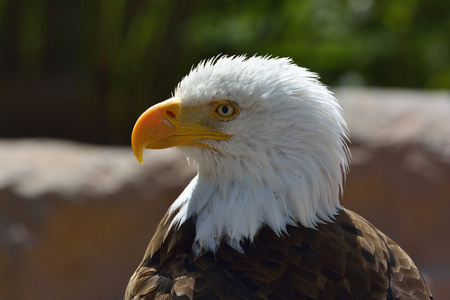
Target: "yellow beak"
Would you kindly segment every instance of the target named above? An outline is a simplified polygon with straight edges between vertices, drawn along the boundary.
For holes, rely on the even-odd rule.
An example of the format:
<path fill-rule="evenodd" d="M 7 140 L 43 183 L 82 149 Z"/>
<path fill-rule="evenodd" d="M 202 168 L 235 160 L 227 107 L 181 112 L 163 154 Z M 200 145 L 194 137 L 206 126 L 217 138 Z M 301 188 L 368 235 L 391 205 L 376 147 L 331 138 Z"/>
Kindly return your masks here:
<path fill-rule="evenodd" d="M 195 109 L 189 109 L 188 107 L 184 113 L 181 112 L 181 101 L 177 98 L 172 98 L 155 105 L 146 110 L 138 119 L 133 129 L 131 141 L 133 152 L 139 163 L 143 164 L 143 152 L 144 148 L 151 149 L 160 149 L 178 146 L 191 146 L 212 148 L 208 145 L 201 142 L 205 139 L 212 139 L 221 140 L 228 139 L 230 135 L 217 132 L 208 129 L 202 126 Z M 193 115 L 192 119 L 189 114 Z"/>

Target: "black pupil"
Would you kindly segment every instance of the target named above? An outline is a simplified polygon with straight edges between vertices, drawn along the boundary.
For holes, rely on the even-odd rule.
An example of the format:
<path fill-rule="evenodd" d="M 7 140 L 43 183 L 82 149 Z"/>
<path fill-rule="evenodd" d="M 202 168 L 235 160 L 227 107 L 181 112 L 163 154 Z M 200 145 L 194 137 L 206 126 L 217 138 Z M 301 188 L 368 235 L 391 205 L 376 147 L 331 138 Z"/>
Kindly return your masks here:
<path fill-rule="evenodd" d="M 229 110 L 228 106 L 223 106 L 222 108 L 222 112 L 225 114 L 227 114 Z"/>

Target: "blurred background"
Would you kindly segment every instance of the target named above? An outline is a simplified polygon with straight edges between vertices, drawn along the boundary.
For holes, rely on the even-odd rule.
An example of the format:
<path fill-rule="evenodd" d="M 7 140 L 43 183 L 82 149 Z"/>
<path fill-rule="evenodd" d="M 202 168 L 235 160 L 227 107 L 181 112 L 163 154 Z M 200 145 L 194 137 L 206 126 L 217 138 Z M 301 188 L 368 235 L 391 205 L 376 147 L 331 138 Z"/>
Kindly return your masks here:
<path fill-rule="evenodd" d="M 222 54 L 289 56 L 298 64 L 320 74 L 322 81 L 333 89 L 342 100 L 353 99 L 344 106 L 353 135 L 352 150 L 356 155 L 347 187 L 345 205 L 356 210 L 401 244 L 424 271 L 440 295 L 445 295 L 449 285 L 450 249 L 448 207 L 450 164 L 449 142 L 450 116 L 450 2 L 446 0 L 284 0 L 64 0 L 0 0 L 0 299 L 121 299 L 127 281 L 140 259 L 160 217 L 195 172 L 181 159 L 163 151 L 153 155 L 147 166 L 141 167 L 135 162 L 129 147 L 131 130 L 137 117 L 148 107 L 169 97 L 180 79 L 200 60 Z M 377 112 L 370 124 L 360 117 L 366 111 Z M 402 213 L 402 204 L 409 207 L 408 215 Z"/>
<path fill-rule="evenodd" d="M 346 85 L 446 89 L 450 88 L 450 3 L 445 0 L 428 1 L 424 0 L 337 0 L 299 1 L 255 0 L 251 1 L 171 0 L 0 0 L 0 135 L 6 137 L 20 137 L 51 136 L 104 144 L 129 144 L 130 130 L 137 116 L 151 104 L 168 98 L 179 80 L 200 60 L 221 54 L 255 54 L 292 57 L 295 62 L 320 74 L 323 82 L 330 86 Z"/>

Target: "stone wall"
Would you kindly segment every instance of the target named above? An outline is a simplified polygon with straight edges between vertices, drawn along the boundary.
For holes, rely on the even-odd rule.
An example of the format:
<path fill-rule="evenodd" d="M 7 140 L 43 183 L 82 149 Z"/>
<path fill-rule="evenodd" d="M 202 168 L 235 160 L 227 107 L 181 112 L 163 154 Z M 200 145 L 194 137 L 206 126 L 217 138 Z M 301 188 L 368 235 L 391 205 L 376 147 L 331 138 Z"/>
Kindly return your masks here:
<path fill-rule="evenodd" d="M 140 261 L 156 226 L 167 208 L 195 174 L 195 168 L 188 165 L 183 156 L 172 150 L 145 151 L 145 166 L 140 166 L 133 155 L 130 147 L 95 146 L 56 140 L 0 140 L 0 299 L 87 299 L 121 299 L 128 280 Z M 359 213 L 399 243 L 412 257 L 423 272 L 433 291 L 436 299 L 444 299 L 450 292 L 450 202 L 450 94 L 415 91 L 387 90 L 346 90 L 336 90 L 336 95 L 340 100 L 351 131 L 353 160 L 345 189 L 343 205 Z"/>

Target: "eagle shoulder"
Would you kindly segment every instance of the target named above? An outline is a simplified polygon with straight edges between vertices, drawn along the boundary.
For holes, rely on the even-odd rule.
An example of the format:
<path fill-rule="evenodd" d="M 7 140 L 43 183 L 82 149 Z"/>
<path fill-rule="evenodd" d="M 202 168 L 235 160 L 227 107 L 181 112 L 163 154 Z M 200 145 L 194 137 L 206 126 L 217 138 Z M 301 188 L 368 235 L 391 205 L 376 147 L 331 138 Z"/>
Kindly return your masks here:
<path fill-rule="evenodd" d="M 242 252 L 236 250 L 223 240 L 214 254 L 210 251 L 196 255 L 191 251 L 195 238 L 195 219 L 188 219 L 175 230 L 166 231 L 171 216 L 166 216 L 161 222 L 148 248 L 143 261 L 131 279 L 127 289 L 126 299 L 376 299 L 432 299 L 430 291 L 410 257 L 396 244 L 362 217 L 346 209 L 341 209 L 333 222 L 321 224 L 316 229 L 300 226 L 288 226 L 284 234 L 280 237 L 267 226 L 262 227 L 252 241 L 248 240 L 241 241 Z"/>

